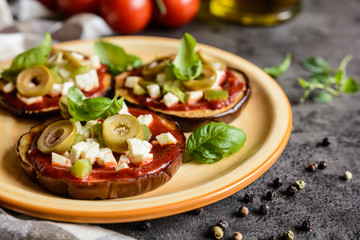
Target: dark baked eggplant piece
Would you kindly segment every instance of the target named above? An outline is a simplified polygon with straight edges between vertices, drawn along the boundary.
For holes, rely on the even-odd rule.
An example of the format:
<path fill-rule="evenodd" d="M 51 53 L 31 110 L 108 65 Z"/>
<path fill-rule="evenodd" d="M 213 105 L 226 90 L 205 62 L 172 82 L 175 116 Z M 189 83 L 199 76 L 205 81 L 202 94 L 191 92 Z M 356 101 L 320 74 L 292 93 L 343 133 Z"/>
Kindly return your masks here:
<path fill-rule="evenodd" d="M 153 160 L 144 164 L 136 164 L 129 162 L 128 166 L 123 168 L 100 166 L 98 162 L 93 163 L 91 172 L 85 177 L 80 178 L 71 171 L 72 167 L 68 167 L 51 163 L 53 158 L 49 155 L 40 151 L 39 147 L 43 147 L 43 141 L 48 141 L 52 144 L 51 134 L 55 133 L 55 142 L 59 138 L 57 131 L 42 137 L 43 133 L 49 130 L 48 126 L 53 126 L 54 120 L 50 120 L 34 127 L 20 138 L 16 147 L 19 163 L 29 177 L 53 193 L 78 199 L 104 199 L 126 197 L 137 195 L 150 191 L 160 186 L 169 181 L 176 172 L 181 164 L 184 152 L 186 138 L 178 127 L 177 123 L 165 117 L 164 115 L 155 113 L 149 110 L 137 108 L 129 108 L 127 111 L 135 117 L 142 115 L 152 115 L 152 122 L 148 126 L 151 133 L 151 137 L 148 141 L 152 146 L 150 153 L 153 155 Z M 161 145 L 160 140 L 156 137 L 163 133 L 170 133 L 176 139 L 176 143 Z M 122 155 L 114 153 L 115 158 L 121 159 Z M 106 120 L 101 124 L 105 125 Z"/>

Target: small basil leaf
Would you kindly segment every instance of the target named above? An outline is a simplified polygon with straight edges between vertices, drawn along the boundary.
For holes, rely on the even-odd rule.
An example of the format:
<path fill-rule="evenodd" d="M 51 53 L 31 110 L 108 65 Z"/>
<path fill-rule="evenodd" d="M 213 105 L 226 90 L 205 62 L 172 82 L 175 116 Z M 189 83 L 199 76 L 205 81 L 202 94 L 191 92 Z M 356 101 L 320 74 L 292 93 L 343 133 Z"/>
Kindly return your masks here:
<path fill-rule="evenodd" d="M 116 75 L 128 70 L 130 68 L 136 68 L 141 67 L 142 63 L 141 59 L 134 55 L 127 54 L 124 49 L 116 45 L 101 40 L 95 41 L 95 51 L 99 58 L 102 63 L 109 67 L 109 70 L 112 74 Z"/>
<path fill-rule="evenodd" d="M 343 92 L 348 93 L 354 93 L 359 91 L 359 86 L 355 79 L 350 77 L 348 78 L 347 78 L 344 84 L 343 88 Z"/>
<path fill-rule="evenodd" d="M 173 62 L 173 73 L 177 79 L 184 80 L 193 79 L 197 77 L 201 74 L 202 63 L 198 55 L 194 51 L 196 45 L 196 41 L 194 37 L 188 33 L 185 33 L 181 39 L 179 51 L 175 58 Z"/>
<path fill-rule="evenodd" d="M 276 66 L 270 67 L 266 67 L 262 69 L 268 74 L 273 77 L 277 77 L 281 75 L 287 71 L 291 64 L 291 59 L 292 55 L 289 53 L 288 52 L 283 62 L 280 64 Z"/>
<path fill-rule="evenodd" d="M 312 83 L 318 83 L 322 84 L 326 86 L 328 86 L 332 83 L 332 79 L 329 73 L 325 72 L 323 73 L 312 73 L 309 77 L 309 82 Z"/>
<path fill-rule="evenodd" d="M 332 95 L 324 91 L 318 91 L 317 93 L 316 91 L 312 97 L 312 100 L 319 103 L 328 103 L 332 101 Z"/>
<path fill-rule="evenodd" d="M 28 50 L 22 53 L 15 57 L 9 69 L 6 69 L 2 74 L 3 77 L 8 81 L 15 81 L 18 73 L 27 68 L 37 65 L 43 65 L 46 63 L 51 51 L 51 37 L 49 33 L 46 33 L 43 42 L 37 47 Z"/>
<path fill-rule="evenodd" d="M 309 58 L 303 62 L 303 66 L 310 71 L 314 73 L 325 73 L 330 71 L 330 68 L 328 64 L 323 58 L 319 57 L 311 57 L 313 58 Z"/>
<path fill-rule="evenodd" d="M 335 84 L 338 88 L 341 84 L 343 76 L 343 72 L 342 70 L 338 70 L 335 75 L 334 77 L 335 83 Z"/>
<path fill-rule="evenodd" d="M 309 87 L 309 83 L 305 80 L 302 78 L 298 78 L 298 81 L 301 87 L 304 88 L 304 89 Z"/>
<path fill-rule="evenodd" d="M 183 161 L 186 162 L 191 158 L 198 162 L 203 163 L 214 163 L 233 153 L 237 152 L 244 144 L 246 140 L 246 134 L 242 130 L 232 126 L 230 126 L 222 122 L 217 123 L 212 122 L 199 128 L 191 134 L 188 140 L 186 148 L 186 153 L 184 157 Z"/>

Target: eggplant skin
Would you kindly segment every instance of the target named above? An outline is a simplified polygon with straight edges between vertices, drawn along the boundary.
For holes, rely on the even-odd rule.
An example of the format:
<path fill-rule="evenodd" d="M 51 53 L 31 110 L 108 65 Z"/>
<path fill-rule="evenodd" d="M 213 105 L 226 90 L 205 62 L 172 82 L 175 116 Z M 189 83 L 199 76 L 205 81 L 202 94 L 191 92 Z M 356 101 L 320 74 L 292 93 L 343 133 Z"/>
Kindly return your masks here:
<path fill-rule="evenodd" d="M 170 159 L 171 163 L 158 174 L 149 174 L 141 176 L 137 178 L 122 180 L 124 179 L 105 179 L 99 180 L 83 181 L 60 178 L 53 178 L 49 176 L 41 174 L 40 171 L 30 164 L 28 160 L 28 153 L 30 148 L 36 144 L 38 138 L 43 130 L 50 124 L 56 120 L 52 119 L 31 128 L 29 132 L 22 135 L 19 140 L 16 146 L 17 155 L 19 164 L 30 179 L 38 183 L 46 189 L 58 195 L 78 199 L 88 200 L 101 199 L 109 199 L 127 197 L 133 196 L 154 190 L 169 181 L 179 168 L 182 162 L 186 140 L 184 135 L 182 134 L 181 152 L 174 159 Z M 162 116 L 163 120 L 174 127 L 180 130 L 176 122 L 169 120 L 166 116 Z"/>
<path fill-rule="evenodd" d="M 228 106 L 221 109 L 211 110 L 212 109 L 200 110 L 174 111 L 165 110 L 151 107 L 147 107 L 156 112 L 164 114 L 168 116 L 172 119 L 178 122 L 182 131 L 186 132 L 190 132 L 194 131 L 203 125 L 212 122 L 221 122 L 230 123 L 240 115 L 241 111 L 245 106 L 249 99 L 251 94 L 251 87 L 249 77 L 242 71 L 231 68 L 230 70 L 235 74 L 240 77 L 244 79 L 246 83 L 246 88 L 243 94 L 238 96 L 234 102 Z M 128 89 L 124 88 L 118 87 L 115 81 L 115 91 L 119 92 L 119 96 L 124 96 L 126 101 L 128 105 L 135 106 L 141 104 L 128 93 Z M 125 72 L 119 75 L 119 79 L 124 78 L 128 76 L 130 72 Z M 120 82 L 124 81 L 122 79 Z"/>
<path fill-rule="evenodd" d="M 46 118 L 53 117 L 60 115 L 59 107 L 57 106 L 52 107 L 44 108 L 40 110 L 29 110 L 16 107 L 12 105 L 7 101 L 6 100 L 4 96 L 4 92 L 0 90 L 0 106 L 12 113 L 16 116 L 18 117 L 30 119 L 42 119 Z M 105 97 L 112 95 L 114 90 L 114 81 L 113 76 L 112 78 L 110 74 L 106 74 L 103 80 L 106 87 L 105 87 L 103 91 L 100 95 L 103 96 L 107 96 Z"/>

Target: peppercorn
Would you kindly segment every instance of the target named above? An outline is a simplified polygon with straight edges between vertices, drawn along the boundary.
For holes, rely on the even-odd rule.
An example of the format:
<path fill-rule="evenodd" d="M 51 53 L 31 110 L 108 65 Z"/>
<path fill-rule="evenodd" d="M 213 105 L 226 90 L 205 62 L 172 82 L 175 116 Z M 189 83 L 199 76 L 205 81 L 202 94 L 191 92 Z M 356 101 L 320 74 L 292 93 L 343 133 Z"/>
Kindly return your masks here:
<path fill-rule="evenodd" d="M 195 210 L 198 215 L 202 215 L 204 213 L 204 209 L 203 208 L 199 208 Z"/>
<path fill-rule="evenodd" d="M 292 231 L 288 230 L 284 232 L 283 237 L 284 240 L 293 240 L 294 238 L 294 233 Z"/>
<path fill-rule="evenodd" d="M 222 229 L 218 226 L 214 226 L 212 229 L 212 234 L 215 239 L 221 239 L 223 237 L 224 233 Z"/>
<path fill-rule="evenodd" d="M 249 213 L 249 209 L 245 206 L 241 206 L 239 209 L 239 213 L 241 217 L 244 217 L 248 215 Z"/>
<path fill-rule="evenodd" d="M 352 173 L 349 171 L 345 171 L 343 177 L 345 180 L 350 180 L 352 177 Z"/>
<path fill-rule="evenodd" d="M 141 229 L 145 231 L 146 230 L 150 229 L 151 227 L 151 226 L 150 222 L 142 222 L 141 227 Z"/>
<path fill-rule="evenodd" d="M 224 231 L 226 231 L 228 229 L 229 225 L 227 221 L 225 220 L 221 220 L 217 223 L 217 227 L 218 226 Z"/>
<path fill-rule="evenodd" d="M 269 190 L 267 193 L 267 197 L 266 195 L 267 199 L 267 200 L 271 201 L 272 200 L 275 198 L 276 194 L 274 190 Z"/>
<path fill-rule="evenodd" d="M 242 240 L 243 238 L 241 233 L 239 232 L 234 232 L 232 236 L 232 239 L 235 240 Z"/>
<path fill-rule="evenodd" d="M 296 194 L 297 192 L 297 188 L 295 186 L 291 185 L 287 188 L 286 192 L 288 196 L 292 196 Z"/>
<path fill-rule="evenodd" d="M 248 203 L 253 201 L 253 196 L 254 198 L 253 193 L 249 192 L 245 194 L 243 200 L 245 203 Z"/>
<path fill-rule="evenodd" d="M 268 213 L 269 207 L 268 205 L 264 204 L 260 206 L 259 209 L 259 214 L 264 215 L 266 215 Z"/>
<path fill-rule="evenodd" d="M 325 169 L 327 167 L 327 163 L 324 161 L 320 161 L 319 166 L 318 164 L 318 169 Z"/>
<path fill-rule="evenodd" d="M 298 180 L 297 182 L 296 180 L 296 185 L 298 189 L 302 189 L 305 188 L 306 184 L 303 180 Z"/>
<path fill-rule="evenodd" d="M 277 189 L 278 188 L 282 186 L 283 185 L 283 181 L 279 178 L 277 178 L 273 180 L 273 187 Z"/>
<path fill-rule="evenodd" d="M 307 168 L 307 170 L 312 172 L 316 171 L 317 165 L 316 163 L 312 163 L 314 164 L 309 164 Z"/>
<path fill-rule="evenodd" d="M 308 220 L 304 221 L 303 220 L 301 227 L 302 230 L 305 231 L 312 232 L 312 225 L 310 221 Z"/>

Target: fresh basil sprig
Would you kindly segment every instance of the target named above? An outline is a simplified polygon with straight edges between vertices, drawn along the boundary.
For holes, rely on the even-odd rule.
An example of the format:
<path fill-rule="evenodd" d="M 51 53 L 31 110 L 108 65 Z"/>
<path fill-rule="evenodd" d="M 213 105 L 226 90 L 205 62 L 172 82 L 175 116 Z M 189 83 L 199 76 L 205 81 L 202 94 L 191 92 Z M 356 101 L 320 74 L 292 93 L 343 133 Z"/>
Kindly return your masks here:
<path fill-rule="evenodd" d="M 304 102 L 306 98 L 307 98 L 311 95 L 312 100 L 316 102 L 326 103 L 331 102 L 333 97 L 341 95 L 341 93 L 345 93 L 350 94 L 359 91 L 359 86 L 356 80 L 352 77 L 348 77 L 346 71 L 346 67 L 353 57 L 351 55 L 347 55 L 341 62 L 338 69 L 332 69 L 327 62 L 323 58 L 319 57 L 313 57 L 308 59 L 303 62 L 304 67 L 311 72 L 311 73 L 307 80 L 298 77 L 298 81 L 301 87 L 305 90 L 300 102 Z"/>
<path fill-rule="evenodd" d="M 287 71 L 291 64 L 291 60 L 292 56 L 291 53 L 287 53 L 287 54 L 283 62 L 280 64 L 276 66 L 270 67 L 266 67 L 262 69 L 268 74 L 273 77 L 277 77 L 281 75 Z"/>
<path fill-rule="evenodd" d="M 194 37 L 188 33 L 185 33 L 181 39 L 179 51 L 175 58 L 173 62 L 173 73 L 177 79 L 184 80 L 194 79 L 201 74 L 202 67 L 202 63 L 200 59 L 198 54 L 194 52 L 195 47 L 196 45 L 196 41 Z"/>
<path fill-rule="evenodd" d="M 135 55 L 127 54 L 124 49 L 116 45 L 101 40 L 95 41 L 95 53 L 99 56 L 100 60 L 104 65 L 108 66 L 110 72 L 114 75 L 116 75 L 134 68 L 139 68 L 142 64 L 141 59 Z"/>
<path fill-rule="evenodd" d="M 193 159 L 200 163 L 214 163 L 222 159 L 227 156 L 236 152 L 243 146 L 246 140 L 246 135 L 244 131 L 235 127 L 227 125 L 223 122 L 212 122 L 202 126 L 193 132 L 190 136 L 187 143 L 186 148 L 186 152 L 184 157 L 183 162 L 187 162 Z"/>
<path fill-rule="evenodd" d="M 1 74 L 4 79 L 8 81 L 15 81 L 18 74 L 23 70 L 30 67 L 37 65 L 44 65 L 49 57 L 51 49 L 51 37 L 49 33 L 45 33 L 45 37 L 42 43 L 37 47 L 28 50 L 20 54 L 14 58 L 10 67 L 2 72 Z"/>
<path fill-rule="evenodd" d="M 68 91 L 67 96 L 68 106 L 68 110 L 70 114 L 75 120 L 80 121 L 87 121 L 94 120 L 100 118 L 104 119 L 117 113 L 122 109 L 123 106 L 124 96 L 117 100 L 118 92 L 113 99 L 111 99 L 104 97 L 86 98 L 80 90 L 76 87 L 71 87 Z"/>

